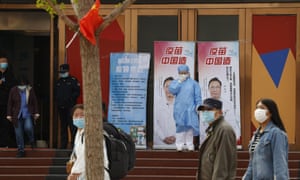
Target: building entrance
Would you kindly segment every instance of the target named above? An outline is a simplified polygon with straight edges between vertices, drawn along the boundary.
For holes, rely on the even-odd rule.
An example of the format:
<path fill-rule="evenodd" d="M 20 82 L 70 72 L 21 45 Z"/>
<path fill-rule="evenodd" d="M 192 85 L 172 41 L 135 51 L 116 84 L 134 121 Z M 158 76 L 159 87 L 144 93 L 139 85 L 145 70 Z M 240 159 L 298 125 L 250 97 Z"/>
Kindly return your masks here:
<path fill-rule="evenodd" d="M 22 75 L 26 75 L 27 76 L 37 95 L 39 106 L 39 110 L 41 115 L 35 126 L 35 137 L 39 146 L 48 146 L 49 142 L 49 121 L 50 83 L 50 22 L 48 16 L 39 15 L 35 13 L 26 13 L 22 16 L 19 16 L 18 12 L 1 12 L 0 15 L 1 22 L 8 22 L 0 24 L 0 50 L 7 52 L 10 67 L 13 71 L 16 78 Z M 42 20 L 46 21 L 41 24 L 41 27 L 36 26 L 35 24 Z"/>

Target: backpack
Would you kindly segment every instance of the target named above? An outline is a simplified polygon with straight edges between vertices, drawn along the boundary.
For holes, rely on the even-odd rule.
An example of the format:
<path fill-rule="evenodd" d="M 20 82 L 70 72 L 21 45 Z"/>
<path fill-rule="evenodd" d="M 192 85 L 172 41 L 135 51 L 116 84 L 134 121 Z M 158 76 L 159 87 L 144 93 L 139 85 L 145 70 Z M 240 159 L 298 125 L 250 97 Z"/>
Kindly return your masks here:
<path fill-rule="evenodd" d="M 108 171 L 112 180 L 118 180 L 125 177 L 129 171 L 133 169 L 135 164 L 136 155 L 136 151 L 135 144 L 133 141 L 132 137 L 121 129 L 116 128 L 113 124 L 107 122 L 103 122 L 104 134 L 104 136 L 106 144 L 107 152 L 109 163 L 109 169 Z"/>

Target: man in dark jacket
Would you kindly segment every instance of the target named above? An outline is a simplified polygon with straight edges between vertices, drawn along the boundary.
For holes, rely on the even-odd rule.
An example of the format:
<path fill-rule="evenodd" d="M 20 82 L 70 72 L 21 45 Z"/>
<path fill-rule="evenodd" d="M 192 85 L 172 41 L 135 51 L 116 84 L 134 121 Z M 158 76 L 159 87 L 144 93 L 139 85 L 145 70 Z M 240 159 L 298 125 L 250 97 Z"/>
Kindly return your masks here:
<path fill-rule="evenodd" d="M 219 179 L 226 180 L 234 180 L 236 173 L 236 162 L 237 158 L 236 145 L 236 137 L 235 133 L 233 129 L 224 119 L 222 111 L 222 102 L 218 100 L 212 98 L 204 99 L 203 105 L 199 106 L 200 114 L 200 119 L 204 122 L 209 124 L 209 126 L 206 130 L 207 136 L 206 138 L 200 147 L 199 152 L 199 164 L 197 176 L 199 180 L 215 180 Z"/>
<path fill-rule="evenodd" d="M 56 83 L 55 90 L 55 98 L 57 105 L 60 117 L 61 131 L 60 130 L 61 140 L 61 149 L 66 149 L 68 144 L 68 126 L 71 132 L 71 146 L 73 147 L 74 140 L 77 128 L 73 125 L 73 121 L 71 115 L 71 111 L 72 107 L 76 104 L 77 98 L 79 97 L 80 93 L 80 84 L 76 78 L 72 76 L 70 76 L 69 71 L 70 69 L 69 64 L 61 64 L 59 70 L 59 75 L 60 77 Z"/>
<path fill-rule="evenodd" d="M 15 146 L 15 142 L 13 125 L 6 119 L 7 107 L 8 98 L 10 89 L 15 85 L 16 85 L 16 81 L 11 69 L 11 68 L 8 67 L 8 59 L 5 53 L 4 52 L 0 52 L 0 147 L 2 147 Z"/>

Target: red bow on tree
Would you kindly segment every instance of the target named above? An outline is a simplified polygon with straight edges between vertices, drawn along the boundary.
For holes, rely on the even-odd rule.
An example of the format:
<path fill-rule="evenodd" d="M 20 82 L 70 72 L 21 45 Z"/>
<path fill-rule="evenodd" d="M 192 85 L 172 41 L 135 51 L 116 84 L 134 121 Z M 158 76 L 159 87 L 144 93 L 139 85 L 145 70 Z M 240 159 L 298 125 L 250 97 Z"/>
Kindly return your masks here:
<path fill-rule="evenodd" d="M 80 26 L 80 30 L 81 32 L 87 40 L 88 40 L 94 45 L 96 45 L 96 40 L 95 33 L 96 29 L 100 26 L 103 21 L 102 17 L 97 13 L 99 13 L 100 5 L 100 0 L 96 0 L 92 7 L 91 8 L 83 18 L 79 20 L 81 21 L 79 22 Z"/>

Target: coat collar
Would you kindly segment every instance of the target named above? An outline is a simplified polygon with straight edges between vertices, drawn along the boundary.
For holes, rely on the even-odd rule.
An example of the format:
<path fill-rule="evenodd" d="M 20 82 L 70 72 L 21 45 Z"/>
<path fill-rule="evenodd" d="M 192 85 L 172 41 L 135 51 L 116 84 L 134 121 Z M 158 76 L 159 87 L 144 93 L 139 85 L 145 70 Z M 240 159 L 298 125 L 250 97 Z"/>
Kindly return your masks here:
<path fill-rule="evenodd" d="M 264 133 L 268 132 L 276 125 L 271 121 L 273 120 L 269 121 L 266 127 L 263 132 Z M 256 131 L 255 134 L 259 133 L 261 127 L 260 127 L 259 128 L 258 127 Z"/>

